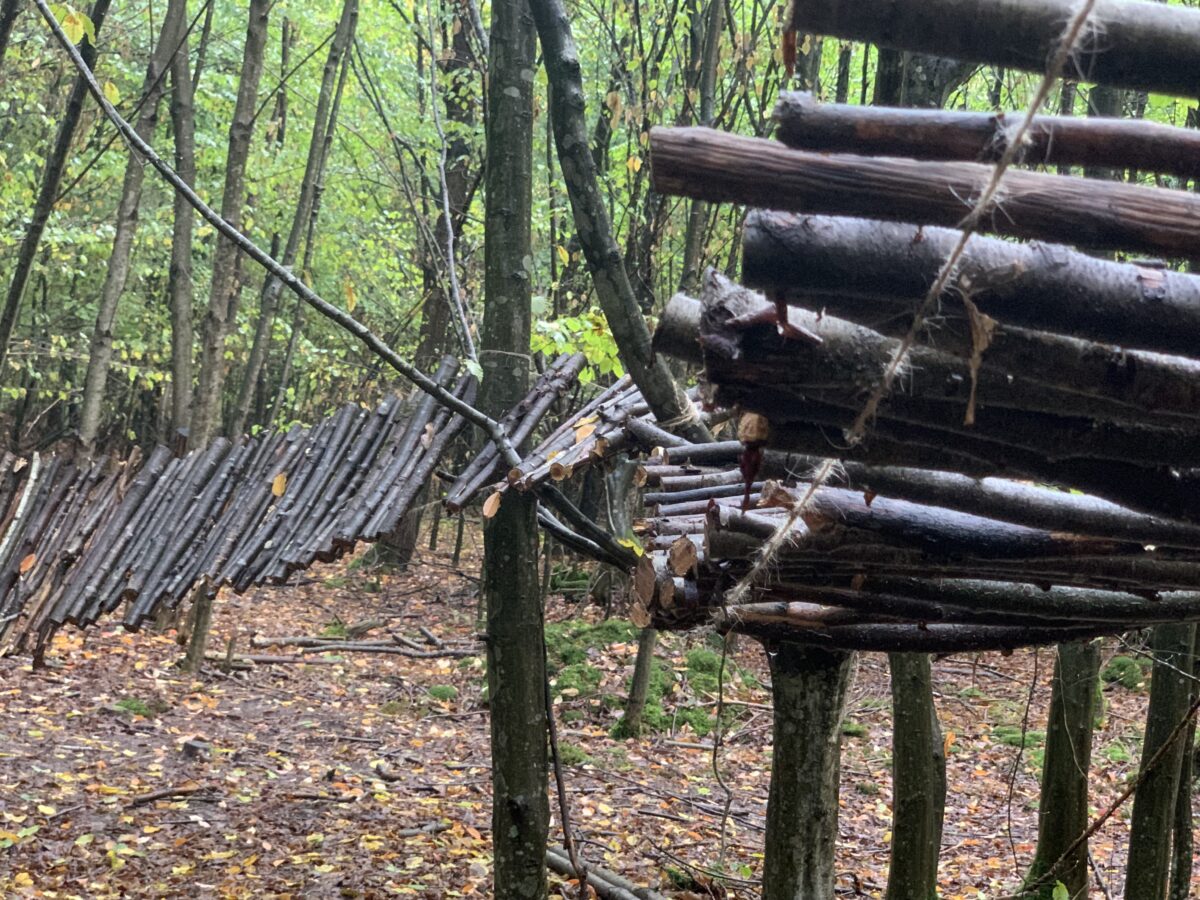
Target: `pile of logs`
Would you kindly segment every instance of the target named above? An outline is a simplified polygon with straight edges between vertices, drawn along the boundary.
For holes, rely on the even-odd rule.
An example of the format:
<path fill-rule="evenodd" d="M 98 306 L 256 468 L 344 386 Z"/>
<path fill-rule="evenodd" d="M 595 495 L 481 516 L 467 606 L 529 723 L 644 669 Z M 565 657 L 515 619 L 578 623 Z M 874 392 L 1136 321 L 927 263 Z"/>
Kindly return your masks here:
<path fill-rule="evenodd" d="M 822 105 L 808 94 L 784 95 L 776 110 L 778 141 L 741 138 L 705 129 L 656 129 L 650 137 L 655 188 L 663 193 L 751 205 L 743 233 L 743 286 L 708 271 L 697 296 L 673 297 L 655 335 L 656 350 L 703 365 L 708 405 L 742 415 L 741 441 L 691 445 L 668 440 L 646 466 L 648 516 L 640 523 L 647 551 L 635 576 L 636 618 L 663 628 L 718 627 L 851 649 L 947 651 L 1051 643 L 1200 617 L 1200 279 L 1142 254 L 1195 262 L 1200 201 L 1189 191 L 1030 171 L 1020 166 L 1106 166 L 1162 174 L 1181 186 L 1200 175 L 1197 132 L 1144 123 L 1036 117 L 994 208 L 971 223 L 996 237 L 973 235 L 929 318 L 913 320 L 961 233 L 957 228 L 1012 136 L 1012 122 L 996 115 Z M 1073 57 L 1096 79 L 1153 90 L 1181 90 L 1160 62 L 1177 50 L 1171 30 L 1200 35 L 1196 12 L 1135 3 L 1148 16 L 1132 20 L 1111 3 L 1096 8 L 1107 29 L 1103 54 L 1083 46 Z M 798 30 L 942 53 L 914 43 L 933 34 L 925 6 L 851 0 L 837 4 L 798 2 L 791 7 Z M 751 570 L 767 541 L 795 518 L 749 602 L 726 608 L 725 594 Z M 851 431 L 891 361 L 903 352 L 903 372 L 861 435 Z M 808 496 L 808 479 L 831 456 L 837 476 Z M 1132 252 L 1135 258 L 1088 255 L 1098 250 Z"/>

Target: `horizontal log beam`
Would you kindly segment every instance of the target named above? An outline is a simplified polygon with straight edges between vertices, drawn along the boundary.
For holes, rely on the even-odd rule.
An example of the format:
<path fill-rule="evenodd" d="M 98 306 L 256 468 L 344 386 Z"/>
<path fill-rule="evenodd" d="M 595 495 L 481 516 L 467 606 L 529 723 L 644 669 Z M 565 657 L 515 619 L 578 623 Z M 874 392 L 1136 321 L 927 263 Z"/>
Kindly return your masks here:
<path fill-rule="evenodd" d="M 899 49 L 1042 73 L 1056 49 L 1065 25 L 1079 10 L 1074 0 L 1039 0 L 1030 3 L 1005 0 L 848 0 L 794 0 L 791 25 L 798 31 L 874 43 Z M 1073 80 L 1189 97 L 1200 97 L 1200 11 L 1164 3 L 1098 0 L 1062 76 Z"/>
<path fill-rule="evenodd" d="M 846 215 L 930 225 L 957 226 L 971 209 L 970 199 L 980 194 L 992 176 L 992 166 L 960 162 L 932 163 L 901 159 L 822 154 L 792 149 L 775 141 L 737 136 L 705 128 L 655 128 L 651 130 L 651 163 L 655 191 L 708 201 L 737 203 L 787 211 Z M 1200 215 L 1200 199 L 1188 192 L 1022 171 L 1009 171 L 998 204 L 979 219 L 979 230 L 1015 237 L 1064 241 L 1099 249 L 1123 250 L 1200 260 L 1195 231 Z"/>
<path fill-rule="evenodd" d="M 777 137 L 791 147 L 825 152 L 895 156 L 934 161 L 995 161 L 1002 156 L 1019 117 L 996 113 L 865 106 L 819 102 L 810 92 L 783 92 L 776 107 Z M 1023 165 L 1094 166 L 1134 169 L 1191 178 L 1200 177 L 1200 132 L 1151 122 L 1094 117 L 1036 116 L 1028 129 L 1018 159 Z"/>
<path fill-rule="evenodd" d="M 975 235 L 966 247 L 953 288 L 940 298 L 943 311 L 960 319 L 967 316 L 961 299 L 965 294 L 981 312 L 1004 324 L 1069 335 L 1119 348 L 1135 348 L 1195 358 L 1200 351 L 1200 277 L 1154 266 L 1106 261 L 1058 245 L 1020 244 Z M 871 298 L 911 311 L 927 292 L 958 236 L 958 231 L 844 217 L 799 215 L 754 211 L 748 216 L 743 241 L 743 278 L 749 286 L 760 290 Z M 1110 352 L 1115 364 L 1106 379 L 1118 384 L 1130 378 L 1132 368 Z M 1196 368 L 1194 361 L 1173 361 L 1177 372 L 1188 375 Z"/>

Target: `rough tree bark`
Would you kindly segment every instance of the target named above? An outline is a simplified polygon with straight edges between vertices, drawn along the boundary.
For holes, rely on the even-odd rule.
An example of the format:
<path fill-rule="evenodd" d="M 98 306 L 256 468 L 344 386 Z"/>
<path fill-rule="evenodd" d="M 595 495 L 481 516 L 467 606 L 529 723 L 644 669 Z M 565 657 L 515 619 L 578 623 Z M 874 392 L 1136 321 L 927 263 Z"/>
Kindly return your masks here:
<path fill-rule="evenodd" d="M 763 900 L 831 900 L 834 896 L 834 851 L 837 834 L 841 723 L 851 675 L 851 654 L 785 642 L 767 646 L 771 672 L 774 713 L 771 780 L 769 789 L 763 883 Z"/>
<path fill-rule="evenodd" d="M 1037 851 L 1027 877 L 1031 882 L 1045 874 L 1089 826 L 1088 797 L 1089 772 L 1100 660 L 1099 646 L 1095 642 L 1060 644 L 1057 648 L 1039 802 Z M 1070 897 L 1087 897 L 1089 870 L 1087 842 L 1083 842 L 1027 897 L 1051 900 L 1056 882 L 1063 882 Z"/>
<path fill-rule="evenodd" d="M 192 247 L 194 212 L 186 197 L 177 192 L 172 195 L 174 205 L 171 259 L 168 284 L 169 302 L 171 313 L 171 414 L 172 432 L 176 434 L 187 428 L 190 420 L 193 385 L 193 350 L 194 334 L 192 310 L 193 297 Z M 174 158 L 176 171 L 187 184 L 193 185 L 195 178 L 195 129 L 192 76 L 190 65 L 186 32 L 170 65 L 171 87 L 170 112 L 174 134 Z"/>
<path fill-rule="evenodd" d="M 219 235 L 213 259 L 209 298 L 204 320 L 198 385 L 193 400 L 190 441 L 192 446 L 203 447 L 219 428 L 221 403 L 225 372 L 224 345 L 231 323 L 237 289 L 239 249 L 231 240 Z M 234 115 L 230 125 L 220 216 L 237 228 L 241 227 L 245 190 L 245 173 L 253 131 L 258 89 L 263 70 L 267 27 L 271 0 L 250 0 L 248 24 Z"/>
<path fill-rule="evenodd" d="M 1168 888 L 1171 865 L 1172 831 L 1182 760 L 1187 747 L 1178 735 L 1139 786 L 1134 798 L 1125 890 L 1125 900 L 1162 900 Z M 1159 752 L 1188 709 L 1196 624 L 1179 623 L 1156 626 L 1151 635 L 1151 650 L 1154 657 L 1149 705 L 1141 759 L 1142 768 Z"/>
<path fill-rule="evenodd" d="M 893 803 L 892 840 L 886 898 L 890 900 L 931 900 L 936 897 L 938 860 L 940 851 L 946 790 L 945 751 L 932 693 L 931 659 L 925 654 L 893 653 L 889 655 L 893 706 Z"/>
<path fill-rule="evenodd" d="M 1185 749 L 1181 764 L 1178 790 L 1176 795 L 1172 841 L 1172 857 L 1168 900 L 1189 900 L 1191 894 L 1192 874 L 1194 863 L 1194 840 L 1192 807 L 1196 761 L 1195 754 L 1196 720 L 1194 716 L 1185 730 L 1182 740 Z M 1193 648 L 1192 679 L 1189 703 L 1195 703 L 1200 687 L 1195 679 L 1200 676 L 1200 628 L 1197 628 Z"/>
<path fill-rule="evenodd" d="M 2 69 L 4 59 L 16 19 L 22 6 L 21 0 L 1 0 L 0 5 L 0 69 Z"/>
<path fill-rule="evenodd" d="M 58 126 L 53 147 L 46 161 L 32 215 L 27 225 L 17 254 L 0 321 L 0 380 L 7 369 L 5 363 L 9 344 L 19 314 L 20 306 L 42 236 L 56 200 L 62 176 L 80 118 L 87 91 L 86 83 L 82 77 L 76 77 L 73 82 L 66 105 Z M 98 36 L 109 8 L 110 0 L 96 0 L 90 11 L 90 17 Z M 89 39 L 81 46 L 81 54 L 89 68 L 94 68 L 97 52 L 97 47 Z"/>
<path fill-rule="evenodd" d="M 482 593 L 487 609 L 487 651 L 492 757 L 494 868 L 494 896 L 503 900 L 540 900 L 548 895 L 545 855 L 549 824 L 543 611 L 538 587 L 536 501 L 531 493 L 508 492 L 495 516 L 485 523 Z M 526 263 L 531 253 L 531 224 L 533 93 L 536 41 L 527 0 L 497 0 L 493 4 L 489 55 L 485 235 L 485 305 L 481 341 L 481 364 L 485 370 L 479 406 L 496 419 L 523 398 L 528 388 L 528 352 L 531 329 L 531 285 Z"/>
<path fill-rule="evenodd" d="M 127 162 L 116 217 L 114 238 L 101 291 L 91 340 L 80 415 L 78 440 L 85 453 L 93 453 L 100 427 L 109 367 L 112 357 L 113 329 L 118 305 L 128 277 L 145 172 L 144 162 L 131 152 Z M 145 75 L 141 108 L 135 126 L 136 132 L 146 140 L 152 139 L 157 122 L 159 102 L 165 90 L 165 75 L 186 23 L 185 0 L 171 0 L 162 21 L 161 30 Z"/>
<path fill-rule="evenodd" d="M 533 0 L 531 7 L 543 50 L 551 91 L 551 114 L 559 160 L 573 212 L 576 229 L 593 277 L 596 292 L 623 361 L 659 421 L 668 428 L 694 440 L 708 440 L 707 430 L 696 416 L 691 403 L 673 379 L 664 361 L 653 356 L 650 336 L 613 235 L 590 148 L 579 60 L 570 26 L 562 0 Z"/>

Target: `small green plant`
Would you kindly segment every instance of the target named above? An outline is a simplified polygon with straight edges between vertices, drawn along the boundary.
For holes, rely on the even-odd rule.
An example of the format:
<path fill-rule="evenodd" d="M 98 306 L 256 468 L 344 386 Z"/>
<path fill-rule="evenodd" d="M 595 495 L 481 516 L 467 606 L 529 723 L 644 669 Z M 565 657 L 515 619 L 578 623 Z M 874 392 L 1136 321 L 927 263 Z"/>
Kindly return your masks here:
<path fill-rule="evenodd" d="M 458 689 L 452 685 L 435 685 L 428 688 L 427 692 L 433 699 L 444 702 L 452 701 L 458 697 Z"/>
<path fill-rule="evenodd" d="M 1129 750 L 1125 745 L 1118 743 L 1113 743 L 1103 748 L 1102 752 L 1103 756 L 1111 762 L 1117 764 L 1127 764 L 1131 762 L 1133 758 Z"/>
<path fill-rule="evenodd" d="M 1146 675 L 1149 669 L 1149 663 L 1144 663 L 1132 657 L 1120 655 L 1113 657 L 1101 672 L 1101 680 L 1109 684 L 1119 684 L 1129 690 L 1138 691 L 1145 687 Z"/>
<path fill-rule="evenodd" d="M 869 729 L 865 724 L 844 720 L 841 726 L 841 733 L 846 737 L 864 738 L 869 735 Z"/>
<path fill-rule="evenodd" d="M 319 636 L 333 638 L 347 638 L 347 631 L 345 623 L 339 620 L 325 624 Z"/>
<path fill-rule="evenodd" d="M 115 703 L 115 708 L 127 714 L 151 718 L 166 711 L 171 707 L 161 699 L 153 699 L 146 701 L 136 697 L 125 697 Z"/>

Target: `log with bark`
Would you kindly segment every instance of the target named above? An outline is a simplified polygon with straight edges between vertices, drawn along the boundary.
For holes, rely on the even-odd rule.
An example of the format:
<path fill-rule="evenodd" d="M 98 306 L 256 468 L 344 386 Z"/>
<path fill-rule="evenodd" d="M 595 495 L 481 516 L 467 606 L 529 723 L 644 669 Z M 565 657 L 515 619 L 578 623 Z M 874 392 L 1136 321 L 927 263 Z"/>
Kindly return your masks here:
<path fill-rule="evenodd" d="M 959 265 L 954 288 L 940 298 L 943 309 L 956 319 L 966 317 L 961 298 L 965 296 L 983 313 L 1005 324 L 1069 335 L 1122 348 L 1135 348 L 1196 358 L 1200 337 L 1200 277 L 1168 270 L 1159 263 L 1116 263 L 1079 253 L 1060 245 L 1015 243 L 973 236 Z M 744 278 L 748 286 L 796 297 L 823 295 L 868 299 L 909 314 L 926 293 L 959 233 L 947 229 L 838 217 L 754 212 L 748 217 L 744 240 Z M 1121 383 L 1133 373 L 1113 355 L 1114 367 L 1105 380 Z M 1171 361 L 1181 365 L 1180 375 L 1194 367 L 1189 361 Z"/>
<path fill-rule="evenodd" d="M 979 0 L 969 3 L 953 0 L 798 0 L 790 5 L 790 26 L 798 31 L 874 43 L 900 50 L 932 54 L 1042 73 L 1057 47 L 1065 25 L 1079 11 L 1073 0 L 1042 0 L 1016 3 L 1005 0 Z M 1200 96 L 1200 11 L 1161 3 L 1120 0 L 1098 0 L 1090 15 L 1080 42 L 1073 50 L 1063 78 L 1189 97 Z"/>
<path fill-rule="evenodd" d="M 776 107 L 777 137 L 791 147 L 824 152 L 895 156 L 935 161 L 995 161 L 1003 155 L 1020 117 L 997 113 L 867 106 L 821 102 L 810 92 L 784 92 Z M 1026 133 L 1018 160 L 1025 165 L 1100 166 L 1177 175 L 1184 178 L 1200 177 L 1200 135 L 1193 129 L 1176 128 L 1142 119 L 1132 120 L 1092 117 L 1036 116 Z"/>

